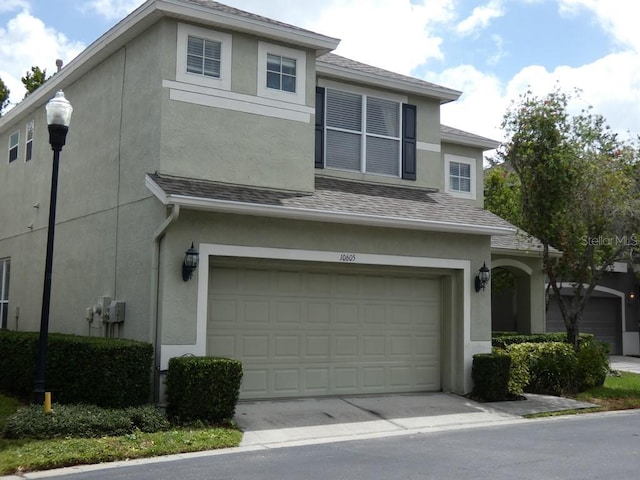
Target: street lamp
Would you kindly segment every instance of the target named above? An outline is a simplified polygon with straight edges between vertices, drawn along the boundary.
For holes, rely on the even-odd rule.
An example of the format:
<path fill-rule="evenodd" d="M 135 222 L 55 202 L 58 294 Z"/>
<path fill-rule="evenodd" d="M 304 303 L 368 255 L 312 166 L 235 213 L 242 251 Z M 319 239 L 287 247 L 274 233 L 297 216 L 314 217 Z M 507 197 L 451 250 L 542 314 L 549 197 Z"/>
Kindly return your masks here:
<path fill-rule="evenodd" d="M 43 405 L 45 397 L 45 372 L 48 337 L 48 329 L 51 294 L 52 267 L 58 180 L 58 176 L 60 152 L 65 144 L 67 134 L 73 109 L 70 103 L 65 97 L 63 91 L 59 90 L 46 106 L 46 112 L 49 135 L 49 142 L 53 151 L 53 164 L 51 184 L 49 218 L 47 239 L 46 256 L 39 342 L 36 370 L 36 377 L 34 391 L 34 400 L 36 404 Z"/>

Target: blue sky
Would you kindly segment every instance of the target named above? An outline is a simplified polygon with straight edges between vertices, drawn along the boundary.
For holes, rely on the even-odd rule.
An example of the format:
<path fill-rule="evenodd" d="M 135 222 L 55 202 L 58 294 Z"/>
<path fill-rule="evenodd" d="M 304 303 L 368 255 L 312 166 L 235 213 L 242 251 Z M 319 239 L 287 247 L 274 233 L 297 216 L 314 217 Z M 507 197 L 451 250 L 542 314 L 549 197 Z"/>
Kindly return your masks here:
<path fill-rule="evenodd" d="M 640 30 L 636 26 L 640 11 L 638 0 L 248 0 L 222 0 L 229 5 L 342 39 L 336 53 L 400 73 L 408 74 L 464 92 L 460 100 L 441 109 L 443 123 L 501 140 L 500 121 L 510 101 L 529 88 L 540 95 L 549 92 L 557 83 L 564 91 L 581 88 L 583 104 L 593 105 L 596 112 L 603 114 L 616 131 L 640 133 Z M 143 0 L 3 0 L 0 4 L 0 76 L 12 92 L 12 101 L 18 102 L 24 95 L 20 79 L 33 64 L 53 73 L 56 59 L 61 57 L 66 63 L 140 4 Z"/>

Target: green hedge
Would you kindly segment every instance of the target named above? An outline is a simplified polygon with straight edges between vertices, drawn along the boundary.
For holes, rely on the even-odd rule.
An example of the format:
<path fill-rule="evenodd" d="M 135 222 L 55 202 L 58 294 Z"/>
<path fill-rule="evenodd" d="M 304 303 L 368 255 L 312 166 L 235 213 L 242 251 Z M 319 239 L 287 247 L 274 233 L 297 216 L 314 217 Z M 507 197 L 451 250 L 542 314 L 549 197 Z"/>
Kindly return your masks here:
<path fill-rule="evenodd" d="M 52 333 L 49 337 L 46 365 L 46 390 L 52 392 L 53 401 L 60 404 L 81 403 L 118 408 L 146 404 L 150 397 L 153 348 L 151 344 L 128 340 L 58 334 Z M 31 399 L 35 380 L 35 371 L 39 333 L 35 332 L 0 331 L 0 391 L 26 399 Z"/>
<path fill-rule="evenodd" d="M 472 395 L 476 398 L 486 401 L 496 401 L 507 400 L 509 397 L 509 386 L 511 359 L 510 356 L 503 352 L 496 351 L 492 353 L 477 354 L 473 356 L 472 371 L 472 378 L 474 383 L 474 387 Z"/>
<path fill-rule="evenodd" d="M 213 424 L 227 421 L 233 418 L 238 398 L 243 371 L 241 362 L 227 358 L 186 356 L 170 358 L 166 382 L 169 416 L 174 422 L 185 423 L 200 421 Z"/>
<path fill-rule="evenodd" d="M 565 332 L 551 333 L 527 334 L 520 334 L 509 332 L 494 332 L 492 335 L 492 346 L 497 348 L 506 349 L 509 345 L 523 343 L 537 343 L 560 342 L 567 342 L 567 336 Z M 581 341 L 590 341 L 594 339 L 593 334 L 581 333 L 579 336 Z"/>
<path fill-rule="evenodd" d="M 21 409 L 7 419 L 3 432 L 3 438 L 17 439 L 21 438 L 42 439 L 76 437 L 90 437 L 119 436 L 132 433 L 138 430 L 144 432 L 154 432 L 168 429 L 170 425 L 165 415 L 152 405 L 129 407 L 125 409 L 107 409 L 89 405 L 64 405 L 54 404 L 51 413 L 45 413 L 41 405 L 33 405 Z"/>
<path fill-rule="evenodd" d="M 603 384 L 609 370 L 608 355 L 608 345 L 593 339 L 589 339 L 581 342 L 579 351 L 575 352 L 572 345 L 562 342 L 528 343 L 512 344 L 506 349 L 512 360 L 510 388 L 513 393 L 518 388 L 522 388 L 526 392 L 552 395 L 573 394 Z"/>

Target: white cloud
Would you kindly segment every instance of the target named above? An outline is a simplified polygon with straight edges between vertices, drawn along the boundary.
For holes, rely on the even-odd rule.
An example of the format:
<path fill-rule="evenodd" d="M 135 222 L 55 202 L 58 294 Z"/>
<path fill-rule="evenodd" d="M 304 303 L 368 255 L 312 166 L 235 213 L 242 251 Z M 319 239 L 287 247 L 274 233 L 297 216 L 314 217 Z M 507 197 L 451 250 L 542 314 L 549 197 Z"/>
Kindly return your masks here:
<path fill-rule="evenodd" d="M 102 16 L 108 20 L 119 20 L 123 18 L 134 10 L 144 2 L 144 0 L 91 0 L 82 7 L 82 11 L 85 12 L 92 11 Z"/>
<path fill-rule="evenodd" d="M 457 32 L 462 35 L 468 35 L 476 32 L 477 30 L 486 28 L 493 19 L 501 17 L 505 14 L 501 0 L 491 0 L 488 4 L 474 8 L 471 15 L 459 23 L 456 27 Z"/>
<path fill-rule="evenodd" d="M 576 14 L 582 10 L 586 10 L 593 13 L 596 21 L 620 46 L 633 48 L 636 52 L 640 52 L 640 36 L 638 33 L 638 19 L 640 15 L 640 2 L 629 0 L 558 0 L 561 14 Z"/>
<path fill-rule="evenodd" d="M 27 0 L 4 0 L 0 5 L 0 13 L 10 12 L 12 11 L 26 9 L 30 6 Z"/>
<path fill-rule="evenodd" d="M 396 0 L 360 0 L 350 1 L 337 1 L 323 9 L 316 20 L 305 25 L 313 30 L 343 39 L 336 53 L 356 60 L 400 73 L 409 74 L 414 68 L 430 59 L 441 59 L 443 55 L 441 48 L 442 38 L 431 33 L 433 27 L 452 20 L 454 14 L 453 7 L 453 0 L 429 0 L 420 5 L 411 3 L 407 0 L 400 2 Z"/>
<path fill-rule="evenodd" d="M 10 103 L 16 103 L 23 99 L 26 91 L 20 80 L 32 66 L 38 66 L 42 69 L 46 69 L 48 76 L 56 71 L 55 61 L 59 58 L 67 63 L 84 49 L 84 45 L 71 41 L 63 34 L 45 26 L 43 22 L 25 9 L 9 20 L 6 26 L 0 29 L 0 56 L 3 60 L 0 75 L 10 92 Z"/>

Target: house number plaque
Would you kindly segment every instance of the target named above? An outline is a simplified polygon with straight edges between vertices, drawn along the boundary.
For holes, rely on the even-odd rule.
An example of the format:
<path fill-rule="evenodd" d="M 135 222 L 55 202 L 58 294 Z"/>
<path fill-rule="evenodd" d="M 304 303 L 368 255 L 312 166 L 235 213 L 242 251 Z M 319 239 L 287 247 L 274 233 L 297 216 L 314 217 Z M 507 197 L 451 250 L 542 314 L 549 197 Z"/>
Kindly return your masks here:
<path fill-rule="evenodd" d="M 342 253 L 341 255 L 340 253 L 339 261 L 341 262 L 345 262 L 349 263 L 357 261 L 356 260 L 356 255 L 351 253 Z"/>

